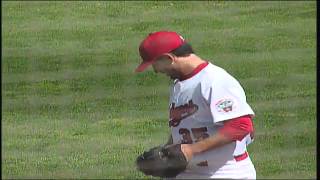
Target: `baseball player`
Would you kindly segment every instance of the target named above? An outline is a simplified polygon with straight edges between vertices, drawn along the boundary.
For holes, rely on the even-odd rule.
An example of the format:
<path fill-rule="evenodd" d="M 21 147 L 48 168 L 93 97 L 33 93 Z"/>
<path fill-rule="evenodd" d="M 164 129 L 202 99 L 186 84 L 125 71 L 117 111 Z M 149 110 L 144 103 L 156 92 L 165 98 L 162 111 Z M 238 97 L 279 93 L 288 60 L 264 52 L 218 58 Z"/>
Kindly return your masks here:
<path fill-rule="evenodd" d="M 223 69 L 201 58 L 195 54 L 190 44 L 184 40 L 184 38 L 175 32 L 165 31 L 150 33 L 140 44 L 139 51 L 143 61 L 137 68 L 135 72 L 141 72 L 151 65 L 156 73 L 163 73 L 170 77 L 173 81 L 170 94 L 169 117 L 168 125 L 171 130 L 171 134 L 169 139 L 168 144 L 179 145 L 177 150 L 182 152 L 186 165 L 176 176 L 176 178 L 207 178 L 248 179 L 256 179 L 256 171 L 247 151 L 246 146 L 253 141 L 253 132 L 254 132 L 252 120 L 254 113 L 246 100 L 245 92 L 239 82 L 227 72 Z M 147 159 L 145 152 L 144 157 L 140 157 L 140 161 Z"/>

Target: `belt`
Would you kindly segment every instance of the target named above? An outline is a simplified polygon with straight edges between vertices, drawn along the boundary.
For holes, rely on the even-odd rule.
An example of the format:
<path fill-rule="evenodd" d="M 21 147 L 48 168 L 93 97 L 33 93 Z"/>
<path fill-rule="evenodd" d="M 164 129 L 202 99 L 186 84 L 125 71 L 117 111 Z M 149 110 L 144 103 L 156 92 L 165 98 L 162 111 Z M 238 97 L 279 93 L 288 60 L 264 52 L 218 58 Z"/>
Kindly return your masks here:
<path fill-rule="evenodd" d="M 248 152 L 247 151 L 242 154 L 237 156 L 234 156 L 234 158 L 236 161 L 240 161 L 246 159 L 248 156 Z"/>

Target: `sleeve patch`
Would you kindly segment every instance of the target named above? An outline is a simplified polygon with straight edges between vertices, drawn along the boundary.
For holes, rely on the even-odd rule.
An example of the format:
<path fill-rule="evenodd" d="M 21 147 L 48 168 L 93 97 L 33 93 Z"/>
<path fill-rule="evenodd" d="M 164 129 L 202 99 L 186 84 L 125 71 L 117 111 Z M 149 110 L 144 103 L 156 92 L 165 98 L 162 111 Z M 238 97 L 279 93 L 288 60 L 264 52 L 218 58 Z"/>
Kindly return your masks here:
<path fill-rule="evenodd" d="M 223 100 L 219 100 L 215 105 L 216 108 L 218 112 L 229 112 L 233 110 L 234 108 L 234 101 L 231 99 L 221 99 Z"/>

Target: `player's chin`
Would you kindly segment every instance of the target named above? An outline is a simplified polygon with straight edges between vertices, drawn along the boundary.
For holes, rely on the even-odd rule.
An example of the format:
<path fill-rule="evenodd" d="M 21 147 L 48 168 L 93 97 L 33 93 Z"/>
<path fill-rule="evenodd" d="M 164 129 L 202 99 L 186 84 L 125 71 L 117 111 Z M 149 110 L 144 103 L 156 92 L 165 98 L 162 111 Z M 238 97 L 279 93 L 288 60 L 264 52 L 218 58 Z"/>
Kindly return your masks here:
<path fill-rule="evenodd" d="M 166 76 L 173 80 L 177 79 L 178 77 L 176 75 L 169 73 L 164 73 Z"/>
<path fill-rule="evenodd" d="M 176 77 L 172 76 L 170 76 L 168 75 L 171 80 L 173 80 L 178 79 Z"/>
<path fill-rule="evenodd" d="M 169 73 L 165 73 L 165 75 L 171 79 L 175 79 L 175 76 Z"/>
<path fill-rule="evenodd" d="M 173 76 L 167 73 L 164 73 L 165 75 L 171 79 L 173 79 Z"/>

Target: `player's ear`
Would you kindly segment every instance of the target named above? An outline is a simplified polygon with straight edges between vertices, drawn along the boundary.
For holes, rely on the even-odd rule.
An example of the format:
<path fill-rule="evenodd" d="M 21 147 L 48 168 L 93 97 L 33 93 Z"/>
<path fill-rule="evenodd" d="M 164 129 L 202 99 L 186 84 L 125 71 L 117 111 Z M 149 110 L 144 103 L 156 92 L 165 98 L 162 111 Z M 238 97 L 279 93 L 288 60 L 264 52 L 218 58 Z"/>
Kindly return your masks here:
<path fill-rule="evenodd" d="M 172 64 L 175 62 L 176 58 L 176 56 L 170 53 L 166 53 L 161 56 L 165 56 L 169 61 L 170 59 L 171 63 Z"/>

